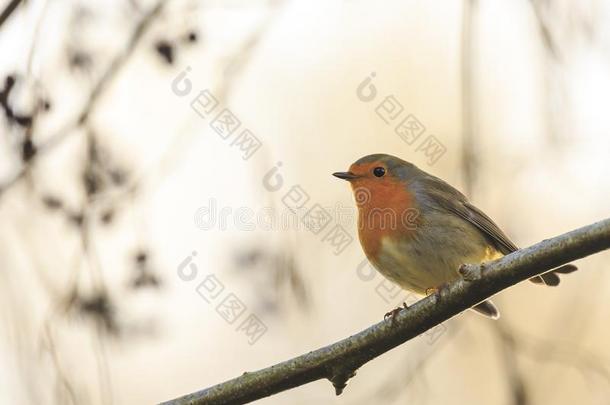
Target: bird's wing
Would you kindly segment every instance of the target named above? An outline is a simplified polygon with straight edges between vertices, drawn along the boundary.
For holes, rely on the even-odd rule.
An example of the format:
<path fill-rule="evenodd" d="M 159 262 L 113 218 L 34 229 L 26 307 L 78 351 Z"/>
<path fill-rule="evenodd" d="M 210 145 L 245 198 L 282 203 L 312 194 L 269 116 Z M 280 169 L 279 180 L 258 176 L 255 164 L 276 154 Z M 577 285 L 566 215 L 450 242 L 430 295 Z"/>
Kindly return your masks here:
<path fill-rule="evenodd" d="M 487 239 L 502 253 L 505 255 L 518 250 L 518 248 L 493 220 L 482 211 L 467 201 L 454 201 L 444 203 L 445 208 L 473 225 L 482 232 Z"/>
<path fill-rule="evenodd" d="M 508 254 L 519 249 L 489 216 L 475 206 L 468 202 L 462 203 L 464 210 L 455 210 L 456 213 L 474 225 L 479 229 L 490 239 L 491 239 L 503 254 Z M 459 213 L 456 211 L 462 211 Z"/>
<path fill-rule="evenodd" d="M 464 195 L 444 181 L 429 174 L 423 181 L 424 190 L 428 201 L 455 214 L 473 225 L 482 232 L 489 241 L 503 254 L 509 254 L 519 249 L 502 230 L 497 226 L 493 220 L 482 211 L 468 201 Z M 572 265 L 566 265 L 549 272 L 531 278 L 530 281 L 537 284 L 545 284 L 551 286 L 555 286 L 559 284 L 560 280 L 558 274 L 566 274 L 577 270 L 576 266 Z"/>
<path fill-rule="evenodd" d="M 506 255 L 519 249 L 493 220 L 482 211 L 470 203 L 463 194 L 441 179 L 429 175 L 425 177 L 424 188 L 428 197 L 437 205 L 455 214 L 473 225 L 482 232 L 485 236 L 499 251 Z"/>
<path fill-rule="evenodd" d="M 488 216 L 479 209 L 470 203 L 466 201 L 461 203 L 465 208 L 452 210 L 458 215 L 470 222 L 483 232 L 497 247 L 503 254 L 508 254 L 519 249 Z M 573 272 L 577 270 L 576 266 L 569 264 L 549 272 L 528 279 L 535 284 L 542 284 L 550 286 L 555 286 L 559 285 L 560 281 L 558 274 L 565 274 Z"/>

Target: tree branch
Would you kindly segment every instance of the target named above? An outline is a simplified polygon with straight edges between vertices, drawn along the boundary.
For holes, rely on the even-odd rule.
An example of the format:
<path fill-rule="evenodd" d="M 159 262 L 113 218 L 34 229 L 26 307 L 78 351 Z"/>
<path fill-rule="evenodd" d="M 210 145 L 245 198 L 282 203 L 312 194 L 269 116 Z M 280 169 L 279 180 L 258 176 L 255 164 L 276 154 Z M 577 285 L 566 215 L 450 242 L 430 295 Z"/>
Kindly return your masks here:
<path fill-rule="evenodd" d="M 462 130 L 461 153 L 461 163 L 464 180 L 465 194 L 472 199 L 476 179 L 477 167 L 479 161 L 476 149 L 477 125 L 476 126 L 475 77 L 473 67 L 477 61 L 477 47 L 475 43 L 477 35 L 477 28 L 478 0 L 463 0 L 462 22 L 461 55 L 461 72 Z"/>
<path fill-rule="evenodd" d="M 211 387 L 164 403 L 166 405 L 189 404 L 194 405 L 243 404 L 320 379 L 329 379 L 335 387 L 337 395 L 341 393 L 347 382 L 362 365 L 499 292 L 520 282 L 575 260 L 610 248 L 610 218 L 539 243 L 483 265 L 465 265 L 459 272 L 465 276 L 441 291 L 438 295 L 431 295 L 398 314 L 393 320 L 382 321 L 355 335 L 309 353 L 258 371 L 245 373 L 239 377 Z"/>
<path fill-rule="evenodd" d="M 22 0 L 11 0 L 7 6 L 5 8 L 0 15 L 0 28 L 5 22 L 12 14 L 22 2 Z"/>
<path fill-rule="evenodd" d="M 95 84 L 78 116 L 68 122 L 55 133 L 49 136 L 44 142 L 34 145 L 35 153 L 28 159 L 28 164 L 21 168 L 9 179 L 4 184 L 0 183 L 0 197 L 2 197 L 3 193 L 18 183 L 24 178 L 31 166 L 40 155 L 51 150 L 59 145 L 78 129 L 86 126 L 100 99 L 104 92 L 127 63 L 151 25 L 161 14 L 165 5 L 168 0 L 158 0 L 156 4 L 145 14 L 137 24 L 131 34 L 126 46 L 109 64 L 107 68 Z"/>

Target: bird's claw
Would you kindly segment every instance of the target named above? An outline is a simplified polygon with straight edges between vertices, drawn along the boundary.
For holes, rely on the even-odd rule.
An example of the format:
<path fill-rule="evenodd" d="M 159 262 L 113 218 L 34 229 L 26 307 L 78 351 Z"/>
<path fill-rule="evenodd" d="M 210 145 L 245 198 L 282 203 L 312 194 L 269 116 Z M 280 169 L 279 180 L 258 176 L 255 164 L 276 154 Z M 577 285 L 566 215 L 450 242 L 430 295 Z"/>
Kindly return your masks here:
<path fill-rule="evenodd" d="M 432 288 L 427 288 L 425 292 L 426 296 L 429 296 L 433 294 L 438 294 L 439 290 L 439 288 L 435 287 L 430 287 Z"/>
<path fill-rule="evenodd" d="M 392 323 L 394 323 L 396 316 L 404 309 L 408 309 L 407 303 L 403 302 L 402 307 L 398 307 L 388 312 L 384 315 L 384 320 L 386 320 L 391 317 Z"/>
<path fill-rule="evenodd" d="M 434 295 L 435 301 L 436 302 L 440 301 L 441 295 L 443 290 L 447 288 L 447 286 L 448 285 L 444 284 L 437 287 L 433 287 L 426 289 L 426 296 Z"/>

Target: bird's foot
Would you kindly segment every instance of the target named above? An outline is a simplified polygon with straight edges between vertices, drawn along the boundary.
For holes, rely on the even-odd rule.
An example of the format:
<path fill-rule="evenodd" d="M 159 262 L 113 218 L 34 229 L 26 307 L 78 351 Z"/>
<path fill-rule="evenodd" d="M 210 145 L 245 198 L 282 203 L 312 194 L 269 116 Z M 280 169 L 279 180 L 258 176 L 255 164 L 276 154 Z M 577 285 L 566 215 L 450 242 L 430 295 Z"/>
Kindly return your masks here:
<path fill-rule="evenodd" d="M 433 295 L 437 303 L 440 300 L 443 289 L 444 291 L 447 287 L 447 284 L 441 284 L 440 286 L 434 287 L 433 287 L 426 289 L 426 296 L 428 296 Z"/>
<path fill-rule="evenodd" d="M 403 302 L 402 307 L 398 307 L 389 312 L 387 312 L 384 316 L 384 320 L 391 318 L 392 323 L 396 322 L 395 321 L 396 316 L 404 309 L 408 309 L 407 303 Z"/>
<path fill-rule="evenodd" d="M 425 292 L 426 296 L 429 296 L 438 292 L 439 289 L 436 287 L 432 287 L 427 289 L 426 290 Z"/>

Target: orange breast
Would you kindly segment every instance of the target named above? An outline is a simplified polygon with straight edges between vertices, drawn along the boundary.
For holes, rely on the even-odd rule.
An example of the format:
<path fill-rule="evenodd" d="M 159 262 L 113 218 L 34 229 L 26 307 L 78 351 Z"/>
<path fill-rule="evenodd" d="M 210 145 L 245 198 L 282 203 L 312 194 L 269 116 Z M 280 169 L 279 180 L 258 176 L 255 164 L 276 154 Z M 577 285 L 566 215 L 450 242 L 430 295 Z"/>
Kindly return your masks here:
<path fill-rule="evenodd" d="M 380 252 L 382 239 L 387 237 L 394 238 L 412 238 L 414 232 L 413 219 L 417 217 L 416 212 L 417 207 L 413 194 L 409 192 L 407 186 L 397 180 L 383 182 L 367 181 L 353 184 L 355 195 L 359 210 L 358 223 L 360 241 L 368 258 L 374 260 Z"/>

